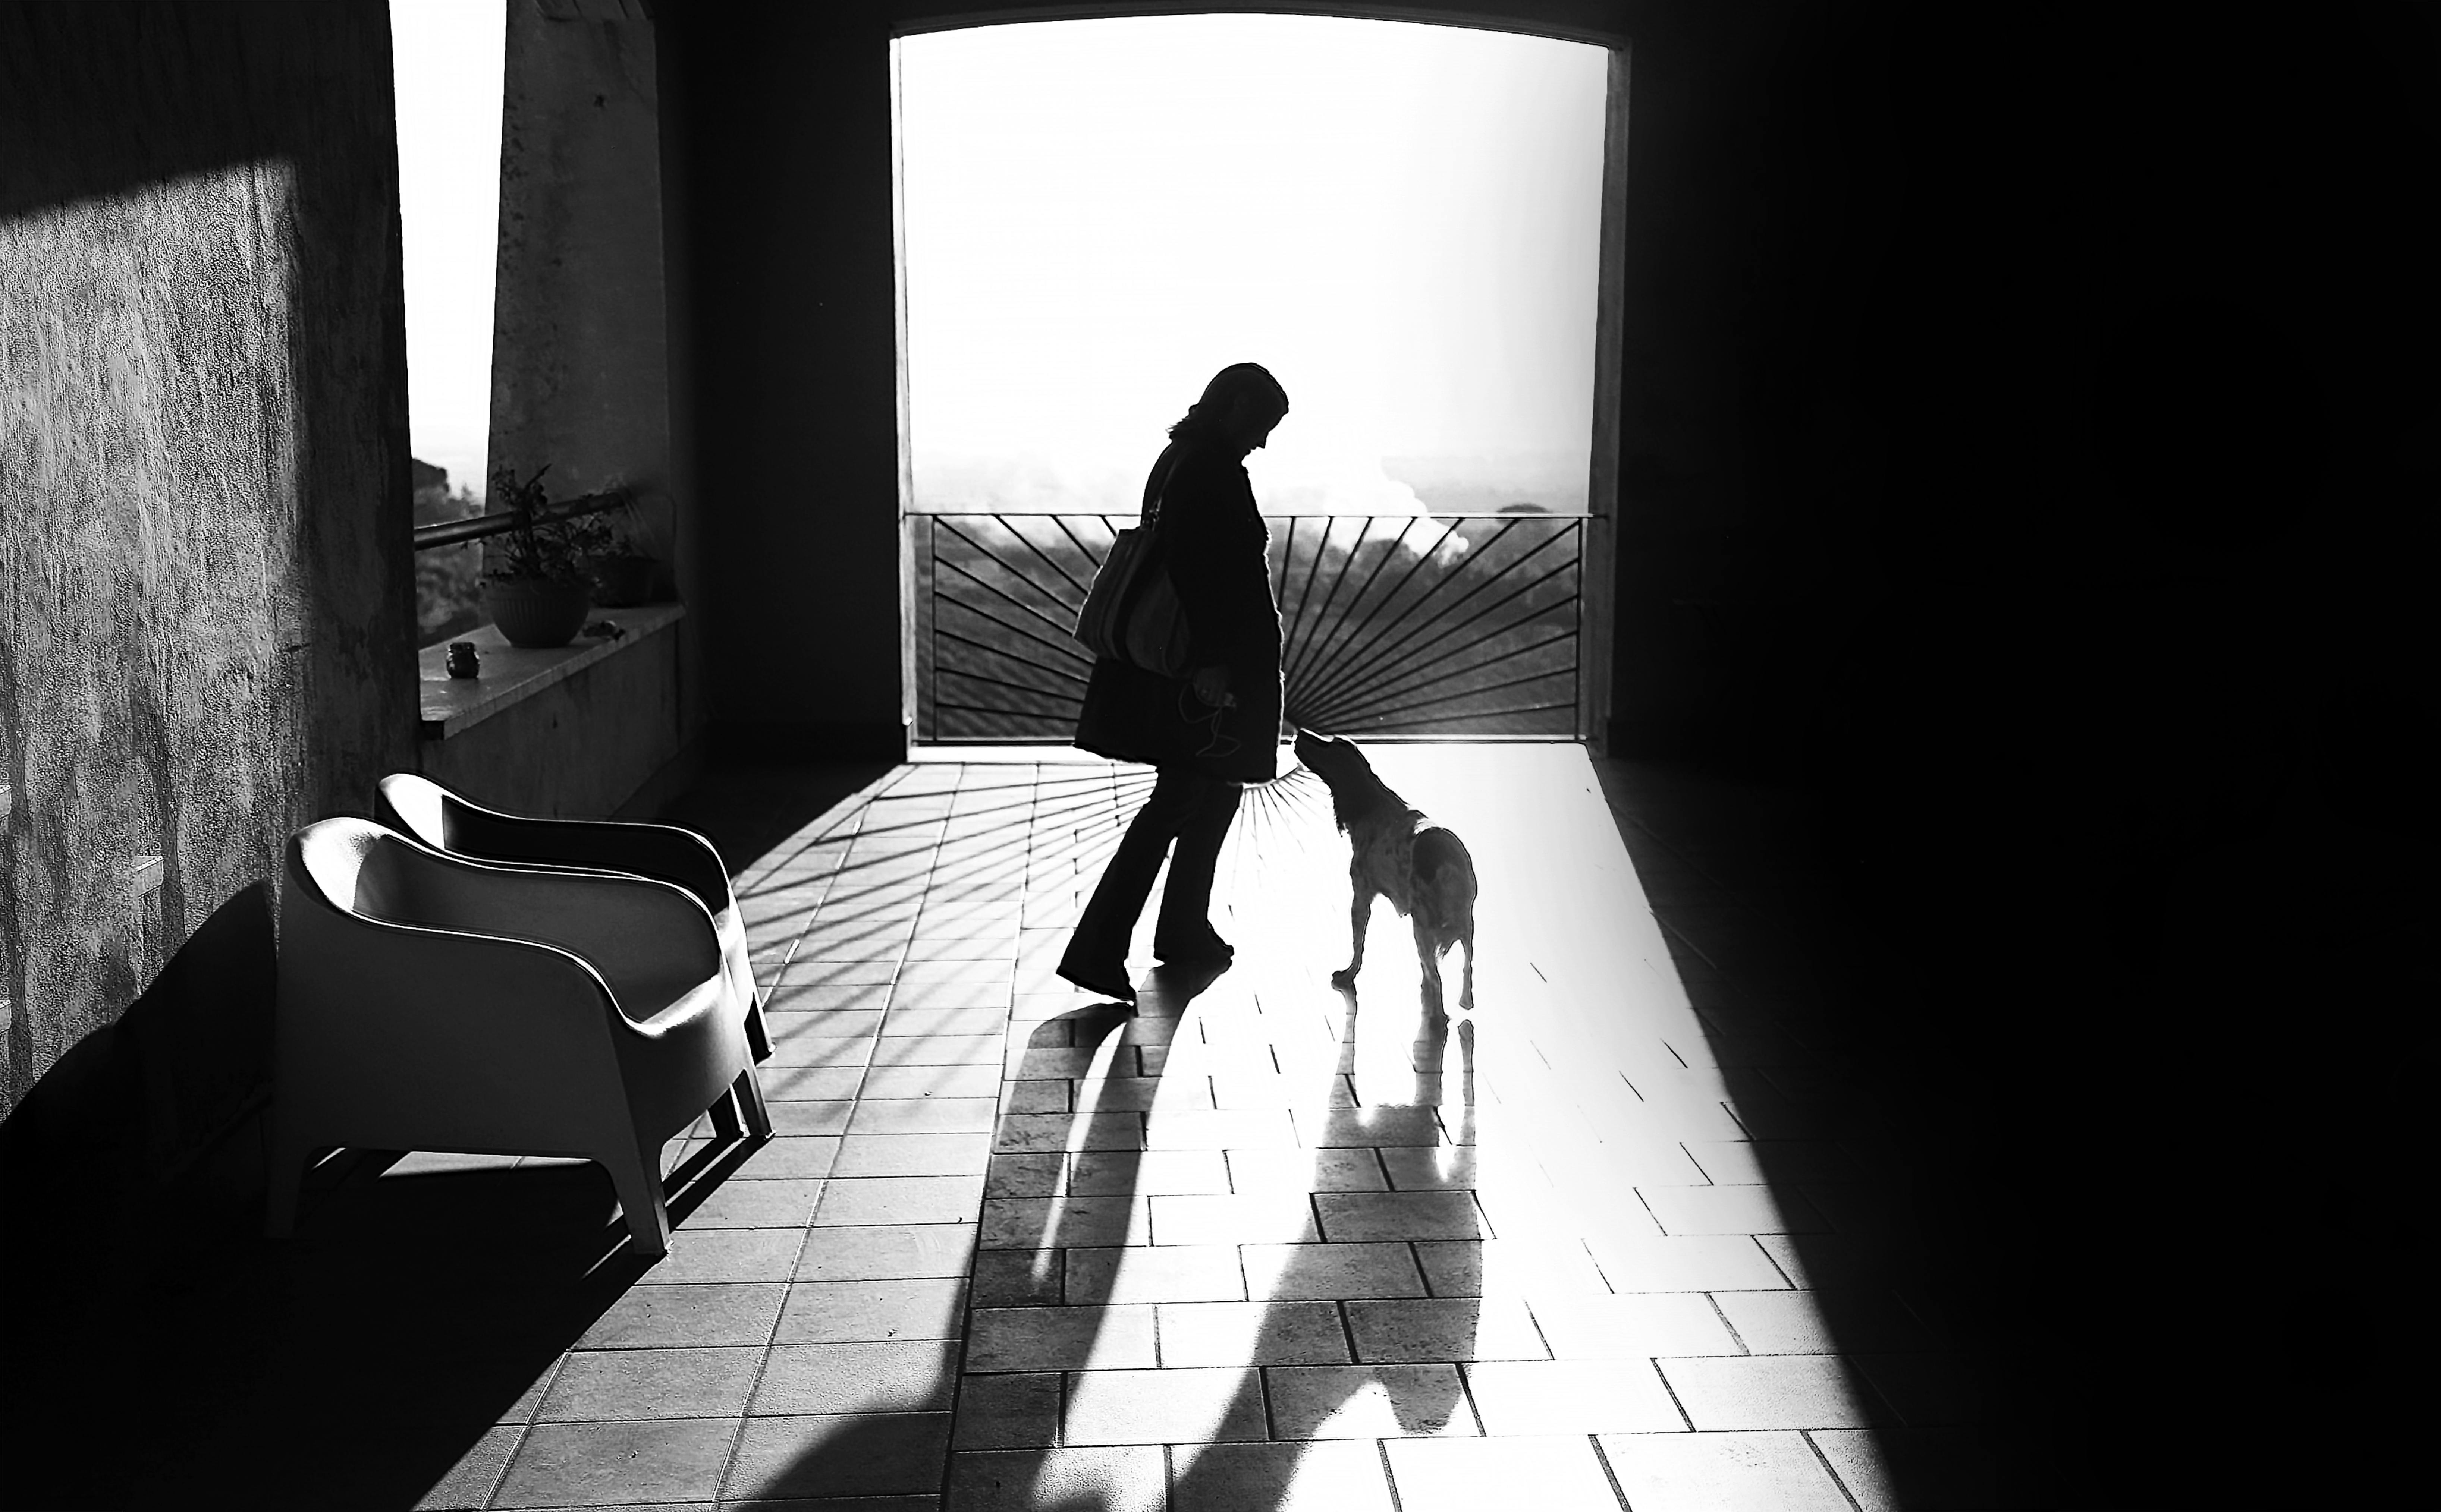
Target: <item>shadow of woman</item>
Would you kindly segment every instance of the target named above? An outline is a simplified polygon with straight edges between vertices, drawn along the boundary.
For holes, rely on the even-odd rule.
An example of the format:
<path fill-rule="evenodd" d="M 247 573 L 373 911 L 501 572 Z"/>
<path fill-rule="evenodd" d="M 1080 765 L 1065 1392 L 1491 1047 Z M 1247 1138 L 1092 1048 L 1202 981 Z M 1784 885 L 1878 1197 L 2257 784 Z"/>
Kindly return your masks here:
<path fill-rule="evenodd" d="M 1021 1303 L 1040 1318 L 998 1314 L 969 1341 L 968 1370 L 1029 1373 L 1038 1385 L 1020 1413 L 999 1413 L 1022 1394 L 985 1374 L 967 1378 L 959 1447 L 1106 1447 L 1112 1457 L 1097 1469 L 1024 1455 L 970 1457 L 952 1473 L 952 1498 L 1035 1508 L 1217 1508 L 1279 1507 L 1312 1496 L 1334 1507 L 1389 1506 L 1375 1439 L 1476 1432 L 1457 1362 L 1473 1358 L 1480 1300 L 1452 1292 L 1475 1271 L 1462 1254 L 1484 1237 L 1471 1199 L 1434 1204 L 1419 1229 L 1398 1195 L 1472 1186 L 1474 1026 L 1459 1026 L 1457 1075 L 1445 1076 L 1452 1025 L 1427 1009 L 1392 1096 L 1360 1104 L 1359 1005 L 1353 990 L 1338 993 L 1335 1055 L 1280 1062 L 1316 1079 L 1275 1095 L 1298 1126 L 1303 1161 L 1228 1152 L 1228 1215 L 1242 1289 L 1237 1301 L 1214 1301 L 1209 1279 L 1168 1270 L 1160 1201 L 1178 1203 L 1179 1237 L 1219 1248 L 1189 1227 L 1198 1194 L 1162 1191 L 1160 1121 L 1169 1108 L 1231 1112 L 1185 1094 L 1157 1100 L 1163 1077 L 1192 1077 L 1211 1041 L 1268 1034 L 1260 1013 L 1220 1021 L 1186 1013 L 1212 979 L 1156 972 L 1141 994 L 1138 1017 L 1093 1008 L 1037 1025 L 1026 1053 L 1075 1073 L 1075 1107 L 1062 1115 L 1004 1115 L 977 1270 L 977 1306 Z M 1123 1075 L 1129 1049 L 1168 1045 L 1166 1068 L 1142 1079 Z M 1007 1438 L 978 1437 L 963 1420 L 987 1403 Z M 1445 1089 L 1456 1087 L 1456 1125 L 1439 1115 Z M 1419 1241 L 1436 1246 L 1437 1265 L 1419 1265 Z M 1154 1119 L 1150 1140 L 1138 1138 L 1142 1112 Z"/>

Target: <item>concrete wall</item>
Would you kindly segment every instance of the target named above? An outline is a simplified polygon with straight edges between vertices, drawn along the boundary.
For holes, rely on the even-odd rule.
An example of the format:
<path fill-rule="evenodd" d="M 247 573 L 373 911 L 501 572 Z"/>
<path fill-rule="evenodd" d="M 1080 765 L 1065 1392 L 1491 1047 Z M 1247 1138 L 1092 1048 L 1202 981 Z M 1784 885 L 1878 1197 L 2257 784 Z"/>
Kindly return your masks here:
<path fill-rule="evenodd" d="M 701 579 L 692 461 L 674 450 L 669 279 L 666 266 L 660 68 L 656 27 L 640 7 L 610 0 L 511 0 L 504 63 L 500 235 L 496 288 L 491 457 L 524 476 L 548 463 L 551 496 L 570 497 L 624 486 L 637 498 L 637 517 L 612 516 L 622 527 L 638 527 L 674 571 L 660 591 L 694 601 Z M 670 671 L 683 726 L 692 733 L 703 721 L 697 634 L 682 621 Z"/>
<path fill-rule="evenodd" d="M 384 12 L 358 7 L 9 7 L 0 8 L 0 549 L 7 622 L 0 643 L 0 751 L 13 801 L 0 846 L 1 995 L 12 1002 L 0 1108 L 13 1107 L 68 1049 L 114 1022 L 203 919 L 268 875 L 289 828 L 328 811 L 363 811 L 377 775 L 412 758 L 412 602 L 405 564 L 410 512 L 390 66 Z M 157 885 L 138 898 L 129 880 L 157 855 Z"/>

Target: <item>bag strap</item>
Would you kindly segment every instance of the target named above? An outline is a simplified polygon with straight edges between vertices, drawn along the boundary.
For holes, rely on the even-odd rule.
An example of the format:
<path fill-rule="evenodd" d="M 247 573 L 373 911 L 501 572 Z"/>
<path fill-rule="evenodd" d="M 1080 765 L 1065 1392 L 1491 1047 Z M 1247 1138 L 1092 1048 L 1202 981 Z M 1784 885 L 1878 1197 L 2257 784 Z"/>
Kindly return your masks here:
<path fill-rule="evenodd" d="M 1173 443 L 1148 478 L 1140 513 L 1140 525 L 1157 526 L 1167 484 L 1184 456 L 1184 447 L 1183 443 Z"/>

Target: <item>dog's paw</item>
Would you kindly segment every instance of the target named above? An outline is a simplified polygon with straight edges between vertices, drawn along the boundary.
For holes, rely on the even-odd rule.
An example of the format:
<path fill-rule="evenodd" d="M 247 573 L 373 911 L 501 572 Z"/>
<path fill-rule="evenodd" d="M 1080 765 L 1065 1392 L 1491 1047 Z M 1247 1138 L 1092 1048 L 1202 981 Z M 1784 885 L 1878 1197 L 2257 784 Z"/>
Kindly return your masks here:
<path fill-rule="evenodd" d="M 1351 987 L 1355 984 L 1358 973 L 1357 968 L 1349 967 L 1332 973 L 1329 980 L 1334 987 L 1345 988 Z"/>

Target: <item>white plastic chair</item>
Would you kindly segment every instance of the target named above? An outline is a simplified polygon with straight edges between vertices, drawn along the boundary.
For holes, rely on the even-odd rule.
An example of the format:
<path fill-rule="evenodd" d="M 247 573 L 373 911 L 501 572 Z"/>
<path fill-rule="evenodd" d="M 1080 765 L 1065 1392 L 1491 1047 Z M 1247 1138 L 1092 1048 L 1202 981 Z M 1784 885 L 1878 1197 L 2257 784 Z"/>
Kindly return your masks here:
<path fill-rule="evenodd" d="M 268 1233 L 278 1238 L 292 1233 L 307 1155 L 329 1146 L 581 1157 L 607 1169 L 639 1251 L 665 1254 L 669 1236 L 660 1161 L 663 1145 L 709 1107 L 725 1134 L 767 1138 L 770 1125 L 712 918 L 686 889 L 640 875 L 503 866 L 445 855 L 367 820 L 340 818 L 305 826 L 287 844 L 282 875 Z"/>
<path fill-rule="evenodd" d="M 743 919 L 724 864 L 709 838 L 683 827 L 645 822 L 553 819 L 515 815 L 484 807 L 419 774 L 396 772 L 378 783 L 374 815 L 379 821 L 449 854 L 520 865 L 607 870 L 658 878 L 688 890 L 712 915 L 720 937 L 729 982 L 745 1005 L 749 1035 L 757 1063 L 768 1059 L 770 1048 Z"/>

